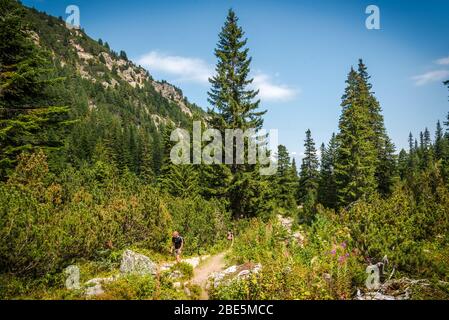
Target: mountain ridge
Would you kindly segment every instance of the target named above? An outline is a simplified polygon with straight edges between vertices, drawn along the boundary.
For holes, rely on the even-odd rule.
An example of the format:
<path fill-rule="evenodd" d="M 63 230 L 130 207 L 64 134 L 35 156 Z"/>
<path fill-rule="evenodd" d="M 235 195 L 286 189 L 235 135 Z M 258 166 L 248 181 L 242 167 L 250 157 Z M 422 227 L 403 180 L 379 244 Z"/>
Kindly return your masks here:
<path fill-rule="evenodd" d="M 146 69 L 124 56 L 118 54 L 108 46 L 107 42 L 104 44 L 91 38 L 83 29 L 73 28 L 68 28 L 65 21 L 34 9 L 25 7 L 28 14 L 26 19 L 32 22 L 30 26 L 31 30 L 31 37 L 35 43 L 51 52 L 57 68 L 64 68 L 68 65 L 75 66 L 78 76 L 94 83 L 99 82 L 106 89 L 128 84 L 134 89 L 144 89 L 149 85 L 156 93 L 161 95 L 172 107 L 177 106 L 189 119 L 195 114 L 201 114 L 205 111 L 196 105 L 189 102 L 183 94 L 182 90 L 164 80 L 158 81 L 154 79 Z M 161 121 L 173 120 L 165 117 L 157 112 L 151 115 L 157 127 Z M 55 40 L 48 36 L 48 28 L 53 29 L 53 35 L 58 35 Z M 76 54 L 75 58 L 72 53 Z"/>

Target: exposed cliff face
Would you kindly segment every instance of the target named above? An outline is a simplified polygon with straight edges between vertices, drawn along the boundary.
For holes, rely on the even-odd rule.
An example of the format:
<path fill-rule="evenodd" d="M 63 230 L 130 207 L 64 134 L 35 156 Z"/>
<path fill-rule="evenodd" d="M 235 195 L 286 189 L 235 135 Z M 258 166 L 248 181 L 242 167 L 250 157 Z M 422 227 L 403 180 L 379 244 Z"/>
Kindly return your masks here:
<path fill-rule="evenodd" d="M 187 120 L 193 116 L 193 109 L 201 113 L 199 109 L 191 105 L 183 95 L 181 90 L 166 82 L 155 81 L 147 70 L 111 50 L 106 46 L 88 37 L 83 30 L 69 29 L 63 21 L 47 15 L 30 10 L 30 17 L 38 23 L 30 25 L 36 29 L 30 31 L 31 37 L 36 44 L 49 50 L 61 68 L 72 67 L 82 79 L 88 80 L 96 84 L 101 84 L 104 89 L 118 89 L 127 85 L 136 90 L 152 91 L 151 95 L 161 95 L 154 100 L 160 101 L 164 98 L 167 102 L 163 104 L 179 110 Z M 176 119 L 171 118 L 170 114 L 177 111 L 164 111 L 157 105 L 150 106 L 144 102 L 138 99 L 134 102 L 136 107 L 146 108 L 145 113 L 150 114 L 154 123 L 158 128 L 161 123 L 179 123 L 179 114 Z M 48 36 L 51 30 L 52 35 Z"/>
<path fill-rule="evenodd" d="M 192 116 L 192 112 L 188 106 L 186 104 L 185 99 L 181 91 L 170 84 L 166 82 L 162 82 L 152 81 L 152 84 L 156 90 L 158 92 L 164 97 L 169 100 L 175 102 L 181 109 L 184 113 L 190 116 Z"/>

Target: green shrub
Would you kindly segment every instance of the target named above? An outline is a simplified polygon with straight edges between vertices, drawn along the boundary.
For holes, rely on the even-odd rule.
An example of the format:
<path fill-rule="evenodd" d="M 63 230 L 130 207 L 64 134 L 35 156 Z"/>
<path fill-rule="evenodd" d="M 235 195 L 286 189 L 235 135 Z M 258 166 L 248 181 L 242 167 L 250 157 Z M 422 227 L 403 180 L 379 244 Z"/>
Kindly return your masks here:
<path fill-rule="evenodd" d="M 122 277 L 115 281 L 103 284 L 104 292 L 99 298 L 101 299 L 114 300 L 137 300 L 152 299 L 156 289 L 156 283 L 152 275 L 145 276 L 133 275 L 128 275 L 130 276 Z"/>
<path fill-rule="evenodd" d="M 175 264 L 170 268 L 169 273 L 176 271 L 178 271 L 182 274 L 182 278 L 178 279 L 181 280 L 188 280 L 192 278 L 193 276 L 193 267 L 189 264 L 184 262 L 180 262 Z"/>
<path fill-rule="evenodd" d="M 223 209 L 218 203 L 199 199 L 177 199 L 159 193 L 157 189 L 143 184 L 133 174 L 126 172 L 120 176 L 112 165 L 97 162 L 94 166 L 82 167 L 79 171 L 68 167 L 56 180 L 48 171 L 45 154 L 27 155 L 21 158 L 16 172 L 7 183 L 0 183 L 0 236 L 2 240 L 0 244 L 0 273 L 10 272 L 40 276 L 49 273 L 59 272 L 68 265 L 80 259 L 103 259 L 102 254 L 107 251 L 116 251 L 131 247 L 141 248 L 166 254 L 170 245 L 171 232 L 176 228 L 185 236 L 187 254 L 206 250 L 212 246 L 221 238 L 225 238 L 228 218 Z"/>

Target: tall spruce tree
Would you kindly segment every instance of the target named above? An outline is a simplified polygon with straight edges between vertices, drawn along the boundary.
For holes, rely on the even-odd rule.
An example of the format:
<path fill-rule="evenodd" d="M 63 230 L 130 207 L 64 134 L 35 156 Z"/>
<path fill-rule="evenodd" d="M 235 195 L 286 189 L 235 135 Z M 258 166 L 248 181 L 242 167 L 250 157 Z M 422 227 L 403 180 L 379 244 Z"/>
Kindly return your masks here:
<path fill-rule="evenodd" d="M 209 111 L 210 123 L 213 128 L 220 130 L 224 137 L 225 129 L 240 129 L 244 131 L 248 129 L 261 129 L 263 122 L 263 115 L 267 111 L 258 111 L 260 100 L 256 100 L 258 92 L 248 87 L 253 81 L 249 76 L 251 59 L 248 55 L 247 40 L 242 29 L 238 24 L 238 19 L 232 8 L 228 13 L 225 23 L 220 33 L 215 55 L 218 60 L 215 70 L 216 74 L 210 79 L 211 87 L 208 100 L 212 107 Z M 255 215 L 263 208 L 265 190 L 268 186 L 268 182 L 263 180 L 258 174 L 257 165 L 245 165 L 237 164 L 235 160 L 236 152 L 235 138 L 232 146 L 226 146 L 227 150 L 233 150 L 234 162 L 229 165 L 232 176 L 232 180 L 228 194 L 230 209 L 235 217 Z"/>
<path fill-rule="evenodd" d="M 372 118 L 366 105 L 369 95 L 368 87 L 360 80 L 360 76 L 352 67 L 346 80 L 347 86 L 344 94 L 342 98 L 342 112 L 339 123 L 339 132 L 337 136 L 338 148 L 338 152 L 335 170 L 336 174 L 337 192 L 337 196 L 338 206 L 345 206 L 362 197 L 368 197 L 376 191 L 377 187 L 377 183 L 375 175 L 378 161 L 376 149 L 372 139 L 374 132 L 371 122 Z"/>
<path fill-rule="evenodd" d="M 327 147 L 323 144 L 321 152 L 320 179 L 319 177 L 318 201 L 326 207 L 331 208 L 335 208 L 337 204 L 336 175 L 335 177 L 335 166 L 337 158 L 337 141 L 335 133 L 333 133 Z"/>
<path fill-rule="evenodd" d="M 382 194 L 386 196 L 390 194 L 395 180 L 396 172 L 396 166 L 395 147 L 388 135 L 384 123 L 384 119 L 382 115 L 382 110 L 378 101 L 372 91 L 372 86 L 366 66 L 360 58 L 358 66 L 360 96 L 362 105 L 365 105 L 368 110 L 370 120 L 369 120 L 373 133 L 372 137 L 370 138 L 374 146 L 376 154 L 376 163 L 375 176 L 378 187 L 378 191 Z"/>
<path fill-rule="evenodd" d="M 436 126 L 435 137 L 435 147 L 434 151 L 436 160 L 441 160 L 443 157 L 445 153 L 446 144 L 445 142 L 443 129 L 441 125 L 441 123 L 438 119 Z"/>
<path fill-rule="evenodd" d="M 412 134 L 410 131 L 408 140 L 409 144 L 409 150 L 407 162 L 407 171 L 402 173 L 402 178 L 408 177 L 409 178 L 413 176 L 418 173 L 419 167 L 419 159 L 417 143 L 416 139 L 414 139 Z"/>
<path fill-rule="evenodd" d="M 409 157 L 407 153 L 404 149 L 401 149 L 401 150 L 398 157 L 398 171 L 400 179 L 405 179 L 408 173 L 408 167 L 409 165 L 408 160 L 409 162 Z"/>
<path fill-rule="evenodd" d="M 306 130 L 306 136 L 304 144 L 304 156 L 300 170 L 299 179 L 299 197 L 300 202 L 304 203 L 307 197 L 312 194 L 316 195 L 318 187 L 319 171 L 319 161 L 318 159 L 314 141 L 312 137 L 310 129 Z"/>
<path fill-rule="evenodd" d="M 431 136 L 430 132 L 427 127 L 426 127 L 423 134 L 422 151 L 422 168 L 424 169 L 428 168 L 433 164 L 434 160 L 433 146 L 432 145 Z"/>
<path fill-rule="evenodd" d="M 276 176 L 277 189 L 275 195 L 279 206 L 286 208 L 292 208 L 296 206 L 296 200 L 295 202 L 297 182 L 296 164 L 293 168 L 290 158 L 289 153 L 286 147 L 279 144 L 277 154 L 278 168 Z"/>
<path fill-rule="evenodd" d="M 0 0 L 0 178 L 4 178 L 16 162 L 16 158 L 22 151 L 30 151 L 37 147 L 52 150 L 62 147 L 62 138 L 61 129 L 70 123 L 68 119 L 68 107 L 51 106 L 54 100 L 50 93 L 49 88 L 62 79 L 54 78 L 50 55 L 34 43 L 30 35 L 30 30 L 24 21 L 25 10 L 17 1 L 9 0 Z"/>
<path fill-rule="evenodd" d="M 185 198 L 198 196 L 200 194 L 199 177 L 198 172 L 193 164 L 174 164 L 170 157 L 171 150 L 175 143 L 170 140 L 171 132 L 175 129 L 173 125 L 169 124 L 164 129 L 163 136 L 164 146 L 163 163 L 161 169 L 161 173 L 158 179 L 159 185 L 162 190 L 174 196 Z"/>

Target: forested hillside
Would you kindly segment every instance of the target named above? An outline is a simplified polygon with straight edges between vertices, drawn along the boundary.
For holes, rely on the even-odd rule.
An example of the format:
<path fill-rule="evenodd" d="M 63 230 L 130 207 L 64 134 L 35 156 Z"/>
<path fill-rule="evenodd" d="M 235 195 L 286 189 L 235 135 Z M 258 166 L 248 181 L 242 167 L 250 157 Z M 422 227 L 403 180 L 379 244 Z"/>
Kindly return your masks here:
<path fill-rule="evenodd" d="M 187 100 L 179 89 L 166 82 L 154 80 L 148 72 L 128 59 L 125 51 L 113 52 L 105 40 L 93 40 L 82 30 L 67 28 L 63 20 L 25 7 L 15 0 L 0 0 L 0 298 L 71 299 L 163 299 L 198 298 L 206 287 L 194 283 L 198 276 L 188 263 L 168 264 L 172 231 L 178 230 L 185 240 L 183 254 L 193 260 L 219 252 L 232 271 L 207 286 L 210 297 L 221 299 L 344 299 L 365 298 L 380 292 L 391 298 L 449 299 L 449 118 L 437 123 L 434 136 L 427 127 L 422 132 L 409 133 L 409 149 L 397 151 L 385 128 L 381 105 L 375 95 L 367 67 L 361 59 L 348 69 L 342 100 L 334 103 L 342 109 L 337 131 L 326 144 L 316 145 L 311 130 L 304 128 L 304 157 L 298 165 L 284 145 L 271 152 L 278 165 L 274 176 L 262 176 L 259 170 L 261 164 L 174 164 L 170 158 L 172 130 L 179 127 L 192 131 L 192 121 L 199 120 L 203 126 L 220 130 L 262 128 L 266 111 L 259 107 L 258 92 L 251 87 L 251 52 L 236 13 L 230 9 L 219 35 L 215 53 L 217 64 L 208 94 L 210 107 L 207 112 Z M 129 256 L 129 250 L 145 255 L 155 267 L 148 275 L 118 275 L 121 258 Z M 68 290 L 64 270 L 70 266 L 79 268 L 82 286 Z M 368 287 L 366 269 L 378 265 L 380 287 Z M 86 296 L 89 279 L 106 279 L 100 293 Z"/>

